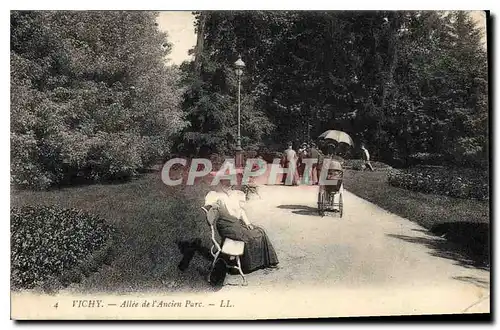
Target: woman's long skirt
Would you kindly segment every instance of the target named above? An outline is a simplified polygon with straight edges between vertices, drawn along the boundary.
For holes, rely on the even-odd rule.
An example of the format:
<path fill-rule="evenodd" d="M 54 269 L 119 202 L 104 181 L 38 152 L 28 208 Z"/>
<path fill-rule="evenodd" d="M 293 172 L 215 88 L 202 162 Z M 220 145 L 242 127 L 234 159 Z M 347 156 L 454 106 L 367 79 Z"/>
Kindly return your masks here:
<path fill-rule="evenodd" d="M 217 229 L 222 239 L 227 238 L 245 242 L 244 255 L 241 257 L 242 269 L 244 273 L 248 273 L 258 269 L 274 266 L 278 264 L 278 257 L 264 229 L 256 226 L 251 230 L 247 228 L 243 221 L 236 221 L 219 218 L 217 221 Z"/>

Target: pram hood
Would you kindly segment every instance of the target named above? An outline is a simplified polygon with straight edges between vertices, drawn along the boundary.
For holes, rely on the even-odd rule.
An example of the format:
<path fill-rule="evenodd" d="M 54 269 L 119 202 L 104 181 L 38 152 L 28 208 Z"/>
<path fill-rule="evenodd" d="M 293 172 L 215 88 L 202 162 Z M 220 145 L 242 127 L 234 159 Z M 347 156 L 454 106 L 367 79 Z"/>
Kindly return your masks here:
<path fill-rule="evenodd" d="M 340 162 L 334 159 L 328 158 L 323 161 L 323 168 L 325 169 L 332 170 L 343 171 L 343 169 Z"/>

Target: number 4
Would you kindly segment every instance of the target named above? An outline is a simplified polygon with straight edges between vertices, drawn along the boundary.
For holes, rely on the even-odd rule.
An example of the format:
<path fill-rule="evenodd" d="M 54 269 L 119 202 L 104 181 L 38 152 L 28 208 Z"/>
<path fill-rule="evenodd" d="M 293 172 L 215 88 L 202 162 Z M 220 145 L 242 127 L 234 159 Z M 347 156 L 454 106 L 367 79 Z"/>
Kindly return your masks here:
<path fill-rule="evenodd" d="M 58 307 L 58 301 L 53 307 L 57 309 Z"/>

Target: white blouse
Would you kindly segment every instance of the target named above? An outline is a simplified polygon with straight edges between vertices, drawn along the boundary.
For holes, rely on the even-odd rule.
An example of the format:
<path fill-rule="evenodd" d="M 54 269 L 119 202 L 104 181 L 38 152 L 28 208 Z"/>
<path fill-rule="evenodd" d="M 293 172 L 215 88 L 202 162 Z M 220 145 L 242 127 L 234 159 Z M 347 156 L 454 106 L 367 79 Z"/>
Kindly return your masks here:
<path fill-rule="evenodd" d="M 206 195 L 205 200 L 205 205 L 210 205 L 213 207 L 217 208 L 220 217 L 230 220 L 237 220 L 241 219 L 245 204 L 246 200 L 246 195 L 241 191 L 235 190 L 231 190 L 227 192 L 229 193 L 211 191 Z"/>

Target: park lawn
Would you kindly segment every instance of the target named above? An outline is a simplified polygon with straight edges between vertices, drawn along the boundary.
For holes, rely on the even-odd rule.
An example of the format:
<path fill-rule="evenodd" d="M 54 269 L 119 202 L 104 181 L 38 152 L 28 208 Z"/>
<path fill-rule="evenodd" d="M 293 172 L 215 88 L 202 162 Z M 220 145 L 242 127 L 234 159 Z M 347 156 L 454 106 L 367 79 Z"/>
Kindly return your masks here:
<path fill-rule="evenodd" d="M 203 185 L 197 186 L 167 186 L 161 181 L 160 172 L 146 174 L 137 179 L 125 183 L 85 185 L 48 191 L 11 191 L 11 206 L 33 205 L 37 204 L 50 205 L 57 205 L 64 208 L 75 208 L 85 210 L 103 217 L 118 229 L 119 239 L 115 248 L 115 258 L 109 267 L 105 265 L 97 272 L 82 280 L 80 284 L 72 286 L 76 290 L 100 292 L 124 292 L 166 290 L 182 290 L 207 288 L 203 272 L 208 262 L 197 254 L 192 261 L 188 270 L 184 272 L 179 271 L 177 267 L 182 257 L 177 242 L 201 238 L 204 245 L 209 245 L 209 231 L 200 207 L 207 187 Z"/>
<path fill-rule="evenodd" d="M 449 240 L 465 247 L 467 253 L 471 252 L 470 257 L 486 264 L 489 257 L 489 231 L 490 213 L 489 202 L 470 199 L 462 199 L 439 195 L 421 193 L 400 188 L 389 185 L 386 171 L 364 171 L 346 170 L 344 182 L 345 189 L 364 199 L 373 203 L 390 212 L 408 219 L 422 226 L 434 234 L 445 237 Z"/>
<path fill-rule="evenodd" d="M 374 171 L 376 172 L 347 170 L 345 174 L 344 187 L 349 191 L 360 197 L 365 199 L 391 212 L 416 222 L 424 227 L 429 229 L 438 224 L 452 222 L 466 222 L 489 223 L 489 202 L 483 201 L 454 198 L 441 195 L 427 194 L 408 190 L 389 185 L 387 181 L 387 172 L 383 171 Z"/>

